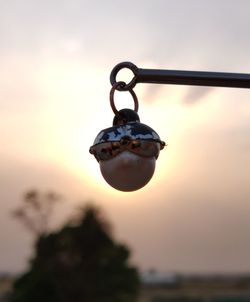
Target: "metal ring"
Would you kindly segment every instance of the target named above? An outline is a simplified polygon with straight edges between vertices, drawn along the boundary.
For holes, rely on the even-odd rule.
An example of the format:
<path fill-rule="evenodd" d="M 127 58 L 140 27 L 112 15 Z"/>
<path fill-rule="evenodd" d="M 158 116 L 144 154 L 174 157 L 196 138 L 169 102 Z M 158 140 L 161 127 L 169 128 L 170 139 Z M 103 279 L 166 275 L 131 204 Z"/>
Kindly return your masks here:
<path fill-rule="evenodd" d="M 110 93 L 110 104 L 113 111 L 115 115 L 118 114 L 119 111 L 117 110 L 115 105 L 114 102 L 114 96 L 115 90 L 118 90 L 122 91 L 121 87 L 122 88 L 123 88 L 127 85 L 126 84 L 125 82 L 116 82 L 112 87 Z M 134 111 L 137 112 L 138 112 L 139 105 L 137 97 L 134 91 L 130 88 L 128 90 L 133 98 L 134 104 Z"/>
<path fill-rule="evenodd" d="M 118 87 L 117 90 L 122 91 L 124 91 L 132 89 L 135 87 L 137 79 L 138 67 L 132 63 L 130 62 L 123 62 L 116 65 L 111 72 L 110 77 L 110 82 L 112 86 L 112 87 L 117 83 L 119 83 L 116 81 L 116 77 L 119 71 L 124 68 L 130 69 L 133 72 L 134 76 L 132 80 L 127 84 L 125 83 L 126 84 L 122 87 Z"/>

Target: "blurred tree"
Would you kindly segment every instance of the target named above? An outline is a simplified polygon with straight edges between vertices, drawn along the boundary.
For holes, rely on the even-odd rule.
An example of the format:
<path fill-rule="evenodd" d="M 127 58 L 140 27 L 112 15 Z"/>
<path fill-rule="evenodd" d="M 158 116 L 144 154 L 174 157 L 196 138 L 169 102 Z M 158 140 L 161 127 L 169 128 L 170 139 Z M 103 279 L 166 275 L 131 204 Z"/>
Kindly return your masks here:
<path fill-rule="evenodd" d="M 31 262 L 30 269 L 15 282 L 13 292 L 11 299 L 12 302 L 87 302 L 132 302 L 136 301 L 139 280 L 137 270 L 128 263 L 129 255 L 129 251 L 127 247 L 121 244 L 114 242 L 111 235 L 110 226 L 103 217 L 98 209 L 92 206 L 87 206 L 81 213 L 77 220 L 72 221 L 63 227 L 60 231 L 48 234 L 42 234 L 38 239 L 35 248 L 35 254 L 34 258 Z"/>
<path fill-rule="evenodd" d="M 20 220 L 28 229 L 30 231 L 34 233 L 38 237 L 45 234 L 49 231 L 49 224 L 53 211 L 55 205 L 60 199 L 61 201 L 61 196 L 53 192 L 48 192 L 42 193 L 36 190 L 30 190 L 24 194 L 23 200 L 23 204 L 17 208 L 12 212 L 13 216 Z"/>

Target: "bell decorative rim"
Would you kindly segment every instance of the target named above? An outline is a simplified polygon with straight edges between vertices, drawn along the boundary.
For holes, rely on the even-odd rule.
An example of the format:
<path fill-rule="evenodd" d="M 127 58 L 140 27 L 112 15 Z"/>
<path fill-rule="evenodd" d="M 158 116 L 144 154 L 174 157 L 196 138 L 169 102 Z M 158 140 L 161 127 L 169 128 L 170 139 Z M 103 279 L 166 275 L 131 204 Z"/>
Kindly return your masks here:
<path fill-rule="evenodd" d="M 165 146 L 165 142 L 162 141 L 159 136 L 152 128 L 147 125 L 143 124 L 139 122 L 130 122 L 128 123 L 123 125 L 115 126 L 104 129 L 101 131 L 99 133 L 95 139 L 92 147 L 98 144 L 104 143 L 107 142 L 115 142 L 120 141 L 123 137 L 127 137 L 131 140 L 145 140 L 154 141 L 160 143 L 160 144 L 162 148 L 161 149 Z"/>

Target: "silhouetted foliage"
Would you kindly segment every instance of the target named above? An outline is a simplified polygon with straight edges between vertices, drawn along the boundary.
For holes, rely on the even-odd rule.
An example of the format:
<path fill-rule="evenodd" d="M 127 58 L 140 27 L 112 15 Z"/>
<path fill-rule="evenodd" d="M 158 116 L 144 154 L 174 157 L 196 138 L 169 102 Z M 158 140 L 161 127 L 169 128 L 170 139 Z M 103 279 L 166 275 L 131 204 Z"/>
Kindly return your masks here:
<path fill-rule="evenodd" d="M 48 192 L 42 193 L 36 190 L 30 190 L 24 194 L 23 200 L 23 204 L 17 208 L 12 212 L 13 216 L 20 220 L 24 224 L 28 230 L 32 232 L 38 237 L 48 232 L 49 230 L 49 223 L 53 210 L 54 206 L 61 198 L 59 195 L 53 192 Z"/>
<path fill-rule="evenodd" d="M 49 234 L 40 236 L 35 247 L 35 256 L 31 263 L 29 271 L 23 275 L 15 282 L 11 301 L 15 302 L 86 302 L 132 302 L 136 300 L 139 281 L 137 270 L 128 263 L 129 255 L 129 251 L 127 247 L 121 244 L 114 242 L 110 233 L 110 226 L 101 215 L 100 211 L 94 207 L 88 206 L 83 211 L 78 220 L 63 227 L 60 231 Z"/>

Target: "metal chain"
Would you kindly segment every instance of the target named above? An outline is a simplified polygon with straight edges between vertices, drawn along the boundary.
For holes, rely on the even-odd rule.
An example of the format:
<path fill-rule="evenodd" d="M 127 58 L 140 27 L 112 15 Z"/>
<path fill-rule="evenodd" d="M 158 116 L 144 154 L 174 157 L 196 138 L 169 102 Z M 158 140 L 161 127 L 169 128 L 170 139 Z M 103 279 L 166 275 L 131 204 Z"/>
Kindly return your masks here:
<path fill-rule="evenodd" d="M 124 87 L 126 87 L 126 83 L 121 81 L 119 82 L 114 83 L 111 89 L 110 94 L 110 104 L 113 111 L 115 115 L 118 114 L 119 111 L 117 109 L 114 102 L 114 94 L 116 90 L 123 91 L 128 91 L 131 95 L 133 99 L 134 103 L 134 111 L 137 112 L 138 112 L 139 105 L 137 97 L 135 93 L 132 88 L 131 88 L 124 90 Z"/>

